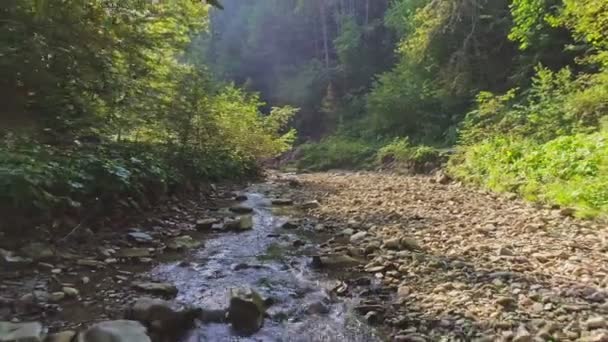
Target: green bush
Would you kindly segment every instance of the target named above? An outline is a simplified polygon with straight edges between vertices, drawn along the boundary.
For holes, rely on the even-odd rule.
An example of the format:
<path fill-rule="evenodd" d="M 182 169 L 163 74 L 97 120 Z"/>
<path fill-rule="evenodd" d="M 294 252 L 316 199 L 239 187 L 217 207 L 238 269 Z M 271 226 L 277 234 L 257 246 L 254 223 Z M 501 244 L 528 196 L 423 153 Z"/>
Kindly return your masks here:
<path fill-rule="evenodd" d="M 542 144 L 533 140 L 514 137 L 496 137 L 468 147 L 462 150 L 452 159 L 449 169 L 454 176 L 501 192 L 516 192 L 522 194 L 526 199 L 576 208 L 581 216 L 607 215 L 608 211 L 608 133 L 596 133 L 563 136 Z"/>
<path fill-rule="evenodd" d="M 300 169 L 312 170 L 347 169 L 363 169 L 371 165 L 376 150 L 374 146 L 364 141 L 338 136 L 331 136 L 317 143 L 308 143 L 301 146 L 301 157 L 297 162 L 296 166 Z"/>
<path fill-rule="evenodd" d="M 437 149 L 429 146 L 421 145 L 416 146 L 410 145 L 409 138 L 396 138 L 391 142 L 381 147 L 376 154 L 376 163 L 380 165 L 391 165 L 398 168 L 405 168 L 416 173 L 426 173 L 441 166 L 445 158 L 441 152 Z"/>
<path fill-rule="evenodd" d="M 0 213 L 7 219 L 0 222 L 0 230 L 19 228 L 19 224 L 31 224 L 58 217 L 69 216 L 80 217 L 86 215 L 102 213 L 120 204 L 134 207 L 151 202 L 178 191 L 194 190 L 203 182 L 254 176 L 258 170 L 255 159 L 241 157 L 228 150 L 179 150 L 166 145 L 123 143 L 75 147 L 70 149 L 22 143 L 18 148 L 7 148 L 0 151 Z M 28 222 L 15 223 L 21 219 Z M 12 226 L 1 226 L 6 223 Z"/>

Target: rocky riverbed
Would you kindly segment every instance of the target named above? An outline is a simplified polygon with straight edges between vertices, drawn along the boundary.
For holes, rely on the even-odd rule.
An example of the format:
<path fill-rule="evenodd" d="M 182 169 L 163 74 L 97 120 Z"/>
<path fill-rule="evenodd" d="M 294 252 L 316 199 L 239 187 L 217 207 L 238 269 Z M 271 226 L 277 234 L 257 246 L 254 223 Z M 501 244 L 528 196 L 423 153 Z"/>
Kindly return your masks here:
<path fill-rule="evenodd" d="M 202 324 L 190 333 L 189 341 L 520 341 L 608 341 L 607 302 L 608 229 L 603 223 L 574 219 L 571 210 L 533 206 L 510 196 L 498 196 L 450 182 L 447 178 L 400 176 L 391 174 L 335 172 L 299 175 L 273 174 L 267 182 L 242 189 L 219 187 L 196 201 L 174 201 L 153 210 L 113 224 L 79 228 L 66 239 L 54 237 L 52 229 L 41 230 L 35 241 L 3 241 L 0 246 L 0 321 L 41 322 L 49 331 L 81 330 L 95 323 L 122 318 L 125 311 L 142 295 L 168 299 L 174 307 L 228 308 L 231 289 L 242 288 L 255 291 L 265 303 L 263 325 L 249 336 L 239 336 L 229 323 Z"/>

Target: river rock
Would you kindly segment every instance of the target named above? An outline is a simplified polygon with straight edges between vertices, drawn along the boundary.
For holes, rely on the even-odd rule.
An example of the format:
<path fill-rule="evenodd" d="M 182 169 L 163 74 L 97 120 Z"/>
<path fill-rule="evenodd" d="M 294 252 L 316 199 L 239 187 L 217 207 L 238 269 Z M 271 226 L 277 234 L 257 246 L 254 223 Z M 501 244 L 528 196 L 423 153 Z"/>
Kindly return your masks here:
<path fill-rule="evenodd" d="M 361 263 L 357 260 L 347 255 L 336 254 L 338 255 L 313 256 L 311 266 L 315 268 L 346 268 L 355 266 Z"/>
<path fill-rule="evenodd" d="M 78 334 L 74 331 L 66 331 L 58 333 L 57 333 L 47 336 L 44 342 L 73 342 L 74 337 Z M 78 342 L 78 340 L 75 341 Z"/>
<path fill-rule="evenodd" d="M 350 240 L 351 243 L 356 243 L 360 242 L 366 238 L 367 236 L 367 232 L 363 231 L 351 235 Z"/>
<path fill-rule="evenodd" d="M 212 229 L 214 224 L 218 223 L 218 219 L 209 218 L 207 219 L 201 219 L 196 221 L 196 225 L 195 226 L 197 230 L 202 231 L 207 231 Z"/>
<path fill-rule="evenodd" d="M 176 237 L 167 242 L 167 248 L 168 248 L 172 250 L 178 250 L 193 249 L 199 247 L 201 244 L 201 242 L 194 240 L 191 236 L 185 235 L 177 237 Z"/>
<path fill-rule="evenodd" d="M 324 315 L 329 313 L 330 309 L 328 305 L 327 305 L 322 301 L 319 301 L 309 304 L 306 309 L 306 313 L 312 315 Z"/>
<path fill-rule="evenodd" d="M 313 201 L 309 201 L 305 202 L 300 205 L 300 208 L 305 209 L 314 209 L 320 207 L 320 203 L 318 201 L 314 200 Z"/>
<path fill-rule="evenodd" d="M 605 318 L 601 316 L 596 316 L 588 319 L 585 323 L 585 325 L 589 330 L 606 328 L 607 324 L 607 322 Z"/>
<path fill-rule="evenodd" d="M 392 238 L 390 239 L 386 239 L 384 242 L 384 246 L 386 249 L 397 250 L 401 249 L 401 239 L 399 238 Z"/>
<path fill-rule="evenodd" d="M 43 327 L 41 323 L 37 322 L 20 323 L 6 322 L 0 322 L 0 342 L 38 342 L 42 341 Z"/>
<path fill-rule="evenodd" d="M 157 306 L 165 307 L 170 309 L 171 307 L 169 302 L 161 299 L 148 297 L 142 297 L 138 298 L 125 314 L 125 319 L 132 320 L 142 322 L 148 322 L 150 319 L 150 308 Z"/>
<path fill-rule="evenodd" d="M 237 218 L 238 219 L 230 220 L 226 221 L 224 225 L 224 229 L 229 230 L 241 231 L 253 229 L 253 217 L 250 215 L 245 215 Z"/>
<path fill-rule="evenodd" d="M 248 199 L 247 195 L 243 194 L 235 194 L 234 196 L 234 200 L 237 201 L 242 202 L 247 200 Z"/>
<path fill-rule="evenodd" d="M 107 321 L 96 324 L 92 326 L 85 331 L 79 334 L 77 342 L 151 342 L 150 338 L 147 334 L 147 328 L 139 322 L 127 320 L 117 320 L 115 321 Z"/>
<path fill-rule="evenodd" d="M 77 265 L 95 268 L 102 268 L 106 266 L 106 265 L 104 262 L 92 259 L 80 259 L 76 261 Z"/>
<path fill-rule="evenodd" d="M 230 291 L 230 304 L 228 312 L 228 319 L 237 333 L 248 336 L 253 334 L 258 331 L 262 327 L 266 308 L 265 309 L 264 301 L 258 293 L 251 289 L 234 289 Z"/>
<path fill-rule="evenodd" d="M 36 261 L 44 259 L 48 259 L 54 257 L 55 253 L 52 248 L 48 245 L 43 243 L 37 242 L 33 242 L 21 248 L 21 252 L 27 257 Z"/>
<path fill-rule="evenodd" d="M 75 298 L 79 296 L 79 291 L 75 288 L 67 286 L 66 286 L 62 288 L 63 293 L 68 297 L 73 298 Z"/>
<path fill-rule="evenodd" d="M 531 342 L 533 339 L 533 337 L 524 325 L 520 325 L 515 334 L 515 335 L 512 340 L 514 342 Z"/>
<path fill-rule="evenodd" d="M 231 207 L 230 210 L 231 211 L 238 214 L 248 214 L 253 212 L 253 208 L 250 207 L 245 205 L 238 205 Z"/>
<path fill-rule="evenodd" d="M 300 220 L 295 219 L 291 219 L 287 221 L 282 225 L 282 228 L 287 229 L 295 229 L 299 227 L 301 223 Z"/>
<path fill-rule="evenodd" d="M 173 296 L 177 295 L 178 291 L 177 287 L 172 284 L 167 283 L 147 282 L 143 282 L 139 283 L 134 283 L 133 286 L 135 289 L 146 292 L 151 293 L 163 295 Z"/>
<path fill-rule="evenodd" d="M 28 264 L 33 261 L 30 259 L 18 256 L 13 252 L 5 249 L 0 248 L 0 264 L 3 264 L 22 265 Z"/>
<path fill-rule="evenodd" d="M 127 235 L 129 239 L 135 241 L 135 242 L 144 243 L 153 242 L 154 238 L 150 235 L 146 233 L 142 232 L 131 232 L 127 234 Z"/>
<path fill-rule="evenodd" d="M 148 257 L 150 256 L 150 252 L 148 248 L 123 248 L 116 253 L 116 256 L 122 258 L 137 258 Z"/>
<path fill-rule="evenodd" d="M 288 198 L 277 198 L 271 200 L 272 205 L 279 206 L 286 206 L 293 205 L 293 200 Z"/>

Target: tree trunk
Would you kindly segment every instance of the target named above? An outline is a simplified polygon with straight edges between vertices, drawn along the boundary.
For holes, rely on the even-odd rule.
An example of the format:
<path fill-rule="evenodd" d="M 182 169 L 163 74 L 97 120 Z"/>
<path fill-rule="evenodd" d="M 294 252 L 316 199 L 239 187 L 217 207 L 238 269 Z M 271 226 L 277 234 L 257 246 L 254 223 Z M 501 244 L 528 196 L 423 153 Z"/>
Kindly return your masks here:
<path fill-rule="evenodd" d="M 323 40 L 324 56 L 325 64 L 326 68 L 329 68 L 329 53 L 328 30 L 327 17 L 325 5 L 323 0 L 321 0 L 320 2 L 319 0 L 320 9 L 321 21 Z"/>

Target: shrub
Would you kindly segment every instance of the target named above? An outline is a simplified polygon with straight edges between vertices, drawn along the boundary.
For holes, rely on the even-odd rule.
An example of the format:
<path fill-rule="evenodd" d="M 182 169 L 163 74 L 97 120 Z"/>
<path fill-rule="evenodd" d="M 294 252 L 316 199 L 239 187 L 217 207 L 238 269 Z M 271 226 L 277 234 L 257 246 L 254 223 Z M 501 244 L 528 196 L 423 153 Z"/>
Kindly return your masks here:
<path fill-rule="evenodd" d="M 368 167 L 372 161 L 376 150 L 373 145 L 360 140 L 338 136 L 331 136 L 317 143 L 308 143 L 301 146 L 301 157 L 296 164 L 299 169 L 316 170 L 327 170 L 336 168 L 353 169 L 360 169 Z"/>
<path fill-rule="evenodd" d="M 533 140 L 510 137 L 496 137 L 468 147 L 461 151 L 452 159 L 449 169 L 452 174 L 464 180 L 485 186 L 496 191 L 516 192 L 531 200 L 557 204 L 577 208 L 581 216 L 605 215 L 608 211 L 608 134 L 603 132 L 591 134 L 578 134 L 570 136 L 563 136 L 544 143 L 538 143 Z"/>
<path fill-rule="evenodd" d="M 445 158 L 441 152 L 437 149 L 429 146 L 422 145 L 414 146 L 410 145 L 408 138 L 395 138 L 392 142 L 381 147 L 376 154 L 376 163 L 380 165 L 385 165 L 389 164 L 395 167 L 402 167 L 416 173 L 424 173 L 429 172 L 441 166 Z"/>

